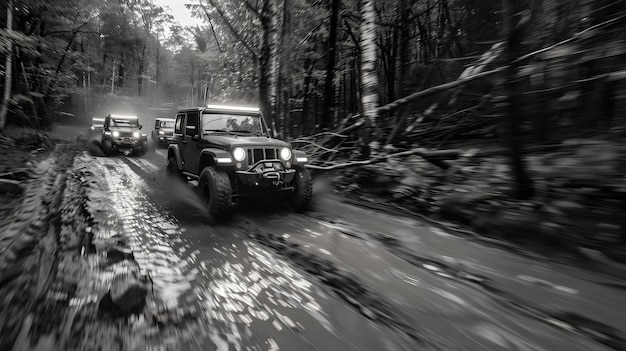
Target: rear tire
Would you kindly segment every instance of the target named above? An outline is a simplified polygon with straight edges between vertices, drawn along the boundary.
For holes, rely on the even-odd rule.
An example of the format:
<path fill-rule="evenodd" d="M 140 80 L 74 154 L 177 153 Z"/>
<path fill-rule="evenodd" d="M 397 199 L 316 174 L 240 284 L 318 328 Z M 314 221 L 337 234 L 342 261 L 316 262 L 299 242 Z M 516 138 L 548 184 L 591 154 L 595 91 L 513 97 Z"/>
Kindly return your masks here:
<path fill-rule="evenodd" d="M 205 167 L 200 174 L 197 189 L 199 197 L 205 204 L 212 219 L 216 221 L 220 221 L 228 219 L 232 211 L 232 190 L 230 180 L 228 176 L 225 172 L 219 171 L 212 167 Z"/>
<path fill-rule="evenodd" d="M 297 172 L 295 176 L 294 175 L 293 185 L 295 188 L 289 199 L 291 208 L 296 211 L 300 212 L 308 210 L 310 206 L 312 198 L 312 178 L 311 174 L 308 169 L 303 167 L 301 168 L 296 168 Z"/>
<path fill-rule="evenodd" d="M 172 156 L 168 158 L 168 159 L 166 167 L 167 174 L 172 177 L 178 178 L 186 182 L 187 181 L 187 177 L 183 175 L 181 171 L 178 167 L 177 161 L 175 156 Z"/>

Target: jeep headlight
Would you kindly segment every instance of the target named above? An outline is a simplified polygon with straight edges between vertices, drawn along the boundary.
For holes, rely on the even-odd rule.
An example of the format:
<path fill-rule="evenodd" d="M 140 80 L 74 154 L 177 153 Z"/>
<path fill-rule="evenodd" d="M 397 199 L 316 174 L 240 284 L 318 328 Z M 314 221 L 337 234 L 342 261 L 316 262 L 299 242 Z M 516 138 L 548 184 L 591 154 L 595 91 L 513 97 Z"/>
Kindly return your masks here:
<path fill-rule="evenodd" d="M 118 131 L 113 131 L 112 134 L 113 137 L 116 138 L 120 136 L 118 135 L 120 135 Z"/>
<path fill-rule="evenodd" d="M 280 155 L 281 159 L 285 161 L 290 160 L 292 155 L 291 150 L 287 147 L 283 147 L 280 151 Z"/>
<path fill-rule="evenodd" d="M 233 150 L 233 156 L 236 161 L 239 162 L 243 161 L 245 158 L 246 154 L 244 149 L 240 147 L 238 147 Z"/>
<path fill-rule="evenodd" d="M 163 131 L 158 131 L 158 134 L 161 135 L 165 134 L 165 132 Z"/>
<path fill-rule="evenodd" d="M 137 139 L 138 138 L 140 138 L 141 134 L 138 132 L 134 132 L 133 135 L 133 137 Z"/>

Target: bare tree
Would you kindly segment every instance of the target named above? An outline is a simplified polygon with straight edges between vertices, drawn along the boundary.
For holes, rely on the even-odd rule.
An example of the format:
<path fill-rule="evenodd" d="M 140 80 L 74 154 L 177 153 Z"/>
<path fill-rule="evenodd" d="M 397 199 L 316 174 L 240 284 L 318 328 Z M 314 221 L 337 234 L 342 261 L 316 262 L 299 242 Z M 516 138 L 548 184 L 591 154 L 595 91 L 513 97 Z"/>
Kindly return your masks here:
<path fill-rule="evenodd" d="M 13 54 L 12 45 L 12 40 L 10 39 L 6 42 L 8 42 L 8 46 L 6 55 L 5 72 L 5 81 L 4 94 L 1 107 L 0 105 L 0 131 L 4 130 L 8 108 L 9 100 L 11 96 L 12 68 L 12 58 Z M 8 32 L 12 31 L 12 19 L 13 21 L 12 12 L 13 8 L 12 1 L 13 0 L 9 0 L 7 8 L 7 23 L 6 27 Z"/>
<path fill-rule="evenodd" d="M 259 92 L 260 98 L 260 107 L 269 125 L 275 129 L 275 123 L 274 118 L 276 114 L 276 82 L 278 75 L 278 56 L 277 49 L 278 40 L 277 13 L 275 0 L 264 0 L 259 15 L 261 20 L 262 32 L 262 39 L 261 52 L 259 60 L 260 66 Z"/>
<path fill-rule="evenodd" d="M 292 82 L 291 71 L 291 59 L 293 31 L 292 24 L 293 1 L 287 0 L 283 0 L 283 6 L 282 27 L 279 46 L 279 76 L 277 82 L 279 94 L 277 104 L 278 118 L 284 132 L 293 135 L 293 122 L 290 118 L 290 94 Z"/>
<path fill-rule="evenodd" d="M 526 171 L 522 151 L 522 146 L 520 125 L 524 116 L 524 111 L 520 97 L 522 94 L 522 89 L 518 75 L 522 62 L 518 59 L 522 54 L 522 42 L 524 34 L 524 28 L 528 21 L 530 14 L 527 6 L 523 4 L 524 0 L 503 0 L 504 29 L 507 36 L 507 50 L 509 66 L 507 70 L 508 76 L 507 90 L 508 96 L 508 113 L 504 120 L 505 138 L 509 153 L 515 185 L 515 196 L 520 199 L 529 199 L 533 194 L 532 181 Z"/>
<path fill-rule="evenodd" d="M 378 89 L 378 80 L 376 70 L 376 60 L 377 56 L 376 49 L 376 25 L 375 21 L 376 17 L 374 2 L 373 0 L 361 0 L 361 23 L 360 27 L 361 69 L 361 98 L 362 114 L 365 118 L 366 128 L 364 143 L 365 141 L 366 154 L 369 153 L 369 143 L 378 137 L 377 125 Z"/>
<path fill-rule="evenodd" d="M 321 125 L 322 129 L 329 129 L 334 119 L 335 109 L 335 87 L 334 82 L 337 51 L 336 45 L 337 46 L 339 10 L 341 2 L 340 0 L 331 0 L 330 5 L 331 9 L 330 14 L 330 22 L 329 35 L 327 47 L 327 61 L 325 83 L 325 94 Z"/>

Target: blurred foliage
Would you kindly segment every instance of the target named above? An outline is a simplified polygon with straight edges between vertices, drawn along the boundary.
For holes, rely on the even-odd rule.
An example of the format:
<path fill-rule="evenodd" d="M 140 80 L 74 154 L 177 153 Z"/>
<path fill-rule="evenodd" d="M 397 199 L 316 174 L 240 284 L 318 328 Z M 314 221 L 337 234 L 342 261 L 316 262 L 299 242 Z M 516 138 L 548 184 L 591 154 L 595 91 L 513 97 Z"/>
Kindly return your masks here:
<path fill-rule="evenodd" d="M 195 27 L 175 25 L 166 10 L 146 0 L 102 1 L 61 1 L 23 0 L 14 7 L 14 31 L 0 30 L 0 56 L 5 56 L 8 40 L 16 44 L 13 93 L 27 96 L 29 91 L 45 94 L 43 99 L 34 99 L 35 108 L 28 112 L 41 120 L 47 111 L 59 108 L 80 115 L 100 113 L 99 96 L 108 93 L 136 96 L 148 106 L 162 101 L 182 105 L 197 105 L 208 101 L 258 104 L 259 58 L 262 42 L 262 5 L 268 1 L 276 2 L 278 28 L 282 25 L 282 1 L 270 0 L 253 3 L 212 0 L 186 5 L 194 15 L 204 20 L 204 25 Z M 619 60 L 626 49 L 626 44 L 620 35 L 624 26 L 624 3 L 612 0 L 550 0 L 532 1 L 522 1 L 527 19 L 523 35 L 520 77 L 524 90 L 522 101 L 528 118 L 521 123 L 539 142 L 551 139 L 555 127 L 574 126 L 578 129 L 611 124 L 623 107 L 623 75 L 613 74 L 623 70 Z M 504 39 L 501 3 L 470 0 L 385 0 L 376 2 L 379 94 L 381 104 L 390 103 L 407 94 L 457 79 L 478 62 L 488 60 L 482 69 L 487 70 L 506 64 L 503 57 L 489 48 Z M 358 0 L 341 0 L 334 78 L 335 94 L 327 97 L 324 88 L 330 9 L 329 0 L 300 0 L 294 2 L 291 16 L 294 26 L 289 46 L 290 69 L 289 114 L 282 116 L 284 133 L 293 135 L 310 134 L 320 121 L 325 99 L 333 99 L 332 125 L 360 111 L 359 8 Z M 383 134 L 387 136 L 403 114 L 407 116 L 400 140 L 429 142 L 487 135 L 498 136 L 499 118 L 503 113 L 498 103 L 507 76 L 501 74 L 475 81 L 453 92 L 445 92 L 412 102 L 404 109 L 384 113 L 381 117 Z M 5 27 L 6 8 L 0 8 L 0 26 Z"/>

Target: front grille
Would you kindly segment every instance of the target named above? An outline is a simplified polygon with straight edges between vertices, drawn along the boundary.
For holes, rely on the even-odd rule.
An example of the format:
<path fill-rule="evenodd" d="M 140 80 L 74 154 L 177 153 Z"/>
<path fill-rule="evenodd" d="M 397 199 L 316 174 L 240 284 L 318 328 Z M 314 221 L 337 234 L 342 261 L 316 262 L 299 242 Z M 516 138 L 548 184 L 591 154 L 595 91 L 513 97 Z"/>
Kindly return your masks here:
<path fill-rule="evenodd" d="M 251 148 L 247 150 L 249 165 L 253 165 L 257 162 L 264 160 L 275 159 L 277 158 L 277 149 L 271 148 Z"/>

